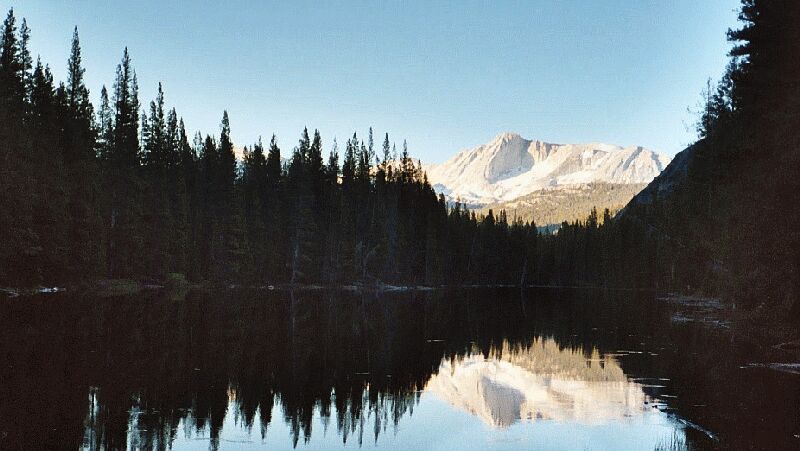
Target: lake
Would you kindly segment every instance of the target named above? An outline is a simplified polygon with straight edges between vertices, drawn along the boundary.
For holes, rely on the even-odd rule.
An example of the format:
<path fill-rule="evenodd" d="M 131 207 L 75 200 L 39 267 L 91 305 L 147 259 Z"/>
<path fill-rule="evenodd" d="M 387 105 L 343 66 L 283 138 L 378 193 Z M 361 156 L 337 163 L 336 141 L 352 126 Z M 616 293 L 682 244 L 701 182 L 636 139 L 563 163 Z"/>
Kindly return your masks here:
<path fill-rule="evenodd" d="M 473 449 L 634 450 L 675 449 L 800 449 L 800 374 L 768 368 L 761 364 L 781 361 L 780 351 L 758 348 L 736 336 L 722 323 L 692 321 L 676 312 L 677 307 L 646 292 L 546 289 L 470 289 L 359 294 L 345 291 L 278 291 L 233 289 L 220 291 L 190 291 L 186 296 L 154 290 L 133 296 L 104 298 L 64 293 L 0 299 L 0 450 L 195 449 L 338 449 L 469 450 Z"/>

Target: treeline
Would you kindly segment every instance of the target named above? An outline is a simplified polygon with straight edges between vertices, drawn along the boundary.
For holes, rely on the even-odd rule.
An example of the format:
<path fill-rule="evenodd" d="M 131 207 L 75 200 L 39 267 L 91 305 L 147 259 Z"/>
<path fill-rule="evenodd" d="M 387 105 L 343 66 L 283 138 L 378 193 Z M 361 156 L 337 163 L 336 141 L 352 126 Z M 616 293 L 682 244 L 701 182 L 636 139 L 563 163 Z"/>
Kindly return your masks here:
<path fill-rule="evenodd" d="M 192 140 L 176 110 L 167 108 L 161 85 L 156 98 L 144 108 L 139 99 L 137 78 L 126 48 L 118 68 L 111 93 L 103 86 L 99 108 L 92 106 L 84 79 L 77 28 L 73 37 L 66 82 L 55 84 L 51 70 L 38 59 L 33 64 L 28 27 L 24 20 L 18 29 L 12 9 L 3 24 L 0 63 L 0 136 L 3 174 L 0 178 L 0 284 L 70 283 L 99 277 L 160 279 L 179 272 L 193 280 L 242 281 L 261 283 L 329 283 L 371 282 L 427 284 L 456 283 L 508 283 L 534 279 L 535 226 L 517 221 L 510 225 L 505 213 L 480 217 L 458 206 L 451 208 L 433 191 L 418 163 L 413 162 L 404 143 L 399 156 L 387 133 L 377 146 L 371 128 L 366 141 L 353 134 L 340 151 L 335 141 L 325 159 L 320 132 L 305 130 L 285 160 L 274 135 L 267 147 L 260 142 L 245 148 L 243 162 L 236 161 L 227 112 L 223 114 L 219 136 L 195 134 Z"/>
<path fill-rule="evenodd" d="M 691 148 L 685 178 L 671 194 L 633 211 L 628 220 L 648 225 L 643 229 L 655 250 L 654 267 L 663 280 L 673 276 L 674 283 L 722 296 L 749 307 L 765 306 L 778 317 L 793 309 L 794 318 L 800 318 L 800 166 L 800 73 L 797 69 L 800 47 L 800 2 L 789 0 L 760 1 L 743 0 L 739 16 L 743 27 L 727 32 L 732 45 L 727 71 L 715 86 L 709 82 L 697 127 L 699 141 Z"/>
<path fill-rule="evenodd" d="M 785 305 L 800 296 L 800 132 L 800 82 L 793 64 L 800 55 L 800 4 L 786 0 L 766 3 L 744 0 L 740 16 L 744 27 L 728 32 L 734 45 L 728 70 L 717 86 L 709 86 L 698 124 L 699 141 L 689 148 L 684 178 L 676 177 L 669 191 L 654 190 L 651 202 L 634 201 L 616 218 L 593 211 L 587 220 L 563 223 L 556 234 L 538 234 L 534 223 L 491 211 L 482 216 L 436 195 L 404 143 L 399 157 L 387 135 L 376 145 L 371 128 L 365 141 L 354 134 L 340 150 L 334 141 L 326 158 L 319 132 L 303 130 L 297 145 L 284 155 L 274 135 L 267 146 L 259 142 L 245 148 L 243 161 L 236 161 L 227 114 L 223 114 L 219 136 L 195 134 L 191 140 L 178 112 L 166 107 L 162 88 L 146 109 L 140 104 L 136 76 L 126 49 L 111 94 L 102 88 L 100 107 L 95 111 L 85 86 L 77 30 L 73 38 L 67 81 L 56 86 L 48 67 L 32 60 L 26 21 L 17 29 L 12 10 L 3 24 L 0 60 L 0 232 L 0 284 L 69 283 L 99 277 L 164 279 L 169 273 L 185 273 L 190 279 L 258 283 L 544 284 L 656 288 L 721 295 L 747 303 Z"/>
<path fill-rule="evenodd" d="M 600 236 L 600 242 L 588 247 L 596 249 L 589 258 L 601 258 L 590 262 L 589 279 L 599 282 L 714 295 L 778 318 L 800 318 L 800 142 L 800 74 L 796 67 L 800 54 L 800 2 L 789 0 L 762 1 L 743 0 L 739 16 L 742 28 L 728 31 L 728 38 L 733 44 L 725 74 L 716 84 L 708 83 L 697 125 L 698 141 L 688 148 L 664 184 L 670 189 L 652 189 L 648 201 L 634 201 L 619 215 L 596 233 L 589 227 L 565 228 L 558 234 L 575 233 L 586 238 Z M 565 261 L 574 264 L 581 261 L 562 255 Z"/>

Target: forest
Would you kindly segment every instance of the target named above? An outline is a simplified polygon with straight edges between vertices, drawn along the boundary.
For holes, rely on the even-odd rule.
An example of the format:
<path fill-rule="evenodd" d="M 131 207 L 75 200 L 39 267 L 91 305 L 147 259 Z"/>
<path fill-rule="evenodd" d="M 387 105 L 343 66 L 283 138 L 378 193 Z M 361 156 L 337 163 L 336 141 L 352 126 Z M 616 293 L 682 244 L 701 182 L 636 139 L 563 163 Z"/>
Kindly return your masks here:
<path fill-rule="evenodd" d="M 743 0 L 740 14 L 741 28 L 729 31 L 730 61 L 724 77 L 705 91 L 697 125 L 698 141 L 689 147 L 685 177 L 647 203 L 634 200 L 617 215 L 593 210 L 585 220 L 565 223 L 553 234 L 538 233 L 535 224 L 502 211 L 479 214 L 436 194 L 404 142 L 398 152 L 389 135 L 355 134 L 340 147 L 335 141 L 324 146 L 319 130 L 303 129 L 295 147 L 281 150 L 276 137 L 244 147 L 243 160 L 236 159 L 228 114 L 223 112 L 218 135 L 190 133 L 176 110 L 168 108 L 161 85 L 154 100 L 143 105 L 131 56 L 124 50 L 110 94 L 103 86 L 98 107 L 93 106 L 84 79 L 78 30 L 73 36 L 67 81 L 56 84 L 48 66 L 32 56 L 29 26 L 9 12 L 2 28 L 0 63 L 0 171 L 0 286 L 73 284 L 105 277 L 160 281 L 179 273 L 192 281 L 261 284 L 358 284 L 451 285 L 493 284 L 627 287 L 719 295 L 754 307 L 765 304 L 788 307 L 800 292 L 800 177 L 800 83 L 793 65 L 800 53 L 800 7 L 795 2 Z M 800 302 L 793 302 L 793 312 L 800 317 Z"/>
<path fill-rule="evenodd" d="M 647 242 L 642 251 L 650 255 L 649 270 L 660 286 L 718 296 L 736 305 L 767 312 L 781 320 L 791 319 L 796 326 L 800 320 L 800 195 L 800 80 L 795 64 L 800 56 L 800 3 L 789 0 L 764 1 L 743 0 L 739 14 L 740 28 L 728 31 L 728 39 L 732 43 L 727 70 L 717 83 L 708 82 L 696 126 L 699 140 L 687 148 L 683 176 L 675 177 L 672 189 L 657 194 L 651 203 L 631 203 L 613 227 L 632 229 Z"/>
<path fill-rule="evenodd" d="M 218 136 L 190 134 L 175 109 L 167 109 L 161 85 L 157 97 L 144 107 L 139 99 L 137 78 L 127 48 L 118 67 L 111 94 L 103 86 L 99 108 L 92 106 L 84 78 L 77 27 L 68 61 L 68 80 L 56 86 L 49 67 L 31 57 L 30 31 L 24 19 L 18 29 L 12 9 L 4 22 L 0 63 L 2 117 L 0 121 L 4 168 L 0 220 L 4 238 L 0 244 L 0 281 L 5 284 L 63 284 L 103 277 L 161 280 L 171 274 L 182 274 L 193 281 L 272 283 L 393 283 L 438 285 L 444 283 L 517 283 L 534 278 L 535 225 L 509 221 L 504 212 L 479 217 L 458 205 L 450 206 L 434 192 L 417 162 L 410 157 L 405 141 L 399 154 L 387 133 L 377 145 L 371 127 L 365 141 L 354 133 L 341 150 L 334 140 L 326 159 L 319 131 L 302 130 L 298 144 L 284 155 L 274 135 L 266 147 L 261 141 L 245 148 L 243 161 L 236 161 L 227 112 L 223 112 Z"/>

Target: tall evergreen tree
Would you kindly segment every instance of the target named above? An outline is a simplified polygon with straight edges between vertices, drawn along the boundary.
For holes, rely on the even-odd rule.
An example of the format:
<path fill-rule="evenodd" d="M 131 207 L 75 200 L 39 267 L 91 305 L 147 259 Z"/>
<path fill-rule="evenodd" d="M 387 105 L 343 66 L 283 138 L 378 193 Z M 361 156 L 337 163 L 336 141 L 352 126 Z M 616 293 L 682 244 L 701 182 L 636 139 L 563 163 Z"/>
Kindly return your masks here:
<path fill-rule="evenodd" d="M 297 283 L 312 280 L 317 276 L 314 265 L 314 258 L 315 248 L 314 237 L 318 229 L 314 212 L 314 182 L 315 178 L 312 172 L 312 163 L 315 167 L 321 159 L 321 154 L 317 156 L 318 150 L 314 150 L 313 163 L 311 153 L 311 142 L 307 128 L 304 128 L 297 146 L 294 151 L 288 167 L 286 181 L 286 192 L 288 204 L 291 208 L 289 218 L 289 255 L 290 283 Z"/>
<path fill-rule="evenodd" d="M 69 252 L 72 259 L 74 272 L 71 277 L 78 277 L 82 274 L 96 274 L 102 271 L 102 244 L 95 238 L 102 236 L 100 218 L 97 211 L 99 192 L 98 180 L 99 176 L 95 151 L 96 144 L 93 107 L 89 98 L 89 92 L 84 83 L 84 69 L 82 65 L 80 43 L 77 28 L 74 28 L 70 56 L 68 60 L 68 78 L 65 86 L 66 104 L 64 123 L 63 152 L 68 181 L 69 241 L 71 248 Z"/>
<path fill-rule="evenodd" d="M 4 237 L 0 246 L 0 277 L 20 277 L 29 270 L 28 265 L 32 257 L 40 252 L 38 239 L 29 228 L 32 222 L 31 202 L 28 198 L 32 190 L 29 178 L 25 175 L 32 170 L 23 125 L 25 90 L 23 75 L 23 65 L 20 55 L 20 48 L 16 33 L 16 20 L 12 8 L 5 19 L 0 37 L 0 144 L 0 172 L 0 204 L 4 207 L 0 213 L 0 232 Z"/>
<path fill-rule="evenodd" d="M 108 228 L 108 273 L 113 276 L 140 274 L 144 270 L 141 266 L 143 247 L 143 234 L 141 230 L 141 205 L 139 197 L 141 190 L 141 183 L 139 171 L 140 152 L 139 143 L 139 108 L 138 89 L 135 72 L 132 67 L 128 51 L 125 47 L 122 60 L 117 69 L 114 97 L 115 115 L 112 152 L 108 160 L 107 184 L 110 195 L 109 210 L 105 221 Z"/>
<path fill-rule="evenodd" d="M 258 141 L 250 151 L 245 147 L 242 168 L 242 177 L 241 184 L 244 207 L 244 215 L 247 228 L 247 233 L 253 267 L 247 271 L 251 277 L 255 277 L 264 281 L 268 253 L 265 218 L 267 219 L 262 210 L 268 207 L 266 198 L 267 194 L 266 188 L 267 180 L 266 168 L 267 163 L 260 137 Z"/>
<path fill-rule="evenodd" d="M 142 209 L 143 220 L 146 225 L 144 246 L 147 250 L 147 266 L 154 275 L 163 277 L 166 273 L 174 269 L 177 250 L 175 246 L 177 238 L 175 225 L 173 221 L 173 198 L 177 185 L 170 180 L 177 174 L 170 172 L 170 147 L 172 138 L 169 133 L 175 134 L 175 130 L 168 130 L 166 113 L 164 107 L 164 91 L 159 82 L 156 100 L 150 102 L 150 116 L 142 115 L 142 160 L 144 164 L 144 181 L 146 207 Z M 173 127 L 177 127 L 176 120 L 173 116 Z"/>
<path fill-rule="evenodd" d="M 75 265 L 68 252 L 72 243 L 68 243 L 67 228 L 69 221 L 67 202 L 67 181 L 62 153 L 53 150 L 60 147 L 61 118 L 60 105 L 56 98 L 53 77 L 48 67 L 43 67 L 41 61 L 37 61 L 30 83 L 30 116 L 28 122 L 28 131 L 30 135 L 30 154 L 37 180 L 32 194 L 33 230 L 37 237 L 41 250 L 36 260 L 38 281 L 64 283 L 67 276 L 65 269 Z"/>
<path fill-rule="evenodd" d="M 286 243 L 287 239 L 285 231 L 286 217 L 285 213 L 289 206 L 283 203 L 284 194 L 283 171 L 282 165 L 281 150 L 278 145 L 276 137 L 273 133 L 270 143 L 266 161 L 265 174 L 266 179 L 262 199 L 263 203 L 262 208 L 263 221 L 266 225 L 266 239 L 274 245 L 269 246 L 264 263 L 265 280 L 273 282 L 282 281 L 285 271 L 285 247 L 279 243 Z"/>
<path fill-rule="evenodd" d="M 248 245 L 243 215 L 235 188 L 237 176 L 237 166 L 233 143 L 230 136 L 230 124 L 228 114 L 224 111 L 220 127 L 221 131 L 219 146 L 216 151 L 217 161 L 216 176 L 213 180 L 215 197 L 214 202 L 214 224 L 212 228 L 212 247 L 210 275 L 215 279 L 228 280 L 235 279 L 243 275 L 246 268 L 250 267 Z"/>
<path fill-rule="evenodd" d="M 26 99 L 29 99 L 32 79 L 33 61 L 30 48 L 30 30 L 27 25 L 27 21 L 23 17 L 19 32 L 19 50 L 23 84 L 27 94 Z"/>

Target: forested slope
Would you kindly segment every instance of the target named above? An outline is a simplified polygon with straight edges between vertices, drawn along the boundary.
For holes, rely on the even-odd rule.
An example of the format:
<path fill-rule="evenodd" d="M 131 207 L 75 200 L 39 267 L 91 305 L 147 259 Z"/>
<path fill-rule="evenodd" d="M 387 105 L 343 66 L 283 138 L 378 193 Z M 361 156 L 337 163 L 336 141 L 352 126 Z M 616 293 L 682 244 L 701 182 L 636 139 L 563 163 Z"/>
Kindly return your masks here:
<path fill-rule="evenodd" d="M 796 69 L 800 50 L 800 3 L 788 0 L 766 1 L 744 0 L 740 16 L 743 26 L 728 33 L 733 45 L 726 74 L 716 85 L 710 84 L 705 93 L 705 106 L 697 124 L 699 141 L 676 157 L 664 173 L 630 203 L 620 222 L 645 224 L 644 231 L 662 251 L 656 263 L 662 274 L 670 274 L 676 284 L 686 285 L 752 306 L 794 306 L 796 316 L 800 313 L 800 227 L 800 72 Z"/>

